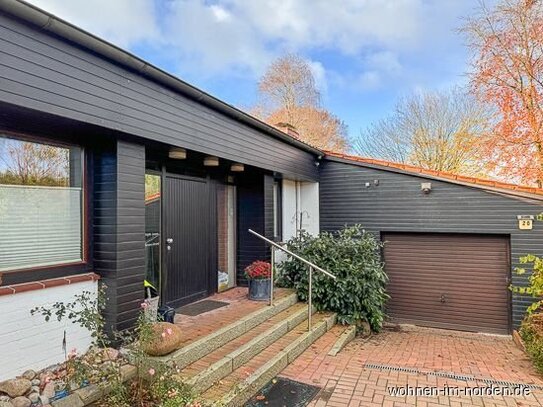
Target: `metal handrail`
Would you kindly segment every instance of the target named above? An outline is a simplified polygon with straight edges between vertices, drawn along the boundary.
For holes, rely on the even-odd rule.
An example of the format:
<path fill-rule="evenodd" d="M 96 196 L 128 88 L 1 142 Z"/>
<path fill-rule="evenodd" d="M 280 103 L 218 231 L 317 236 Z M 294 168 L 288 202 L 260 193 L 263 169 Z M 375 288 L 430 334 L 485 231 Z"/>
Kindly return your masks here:
<path fill-rule="evenodd" d="M 309 273 L 308 316 L 308 331 L 311 331 L 312 313 L 312 278 L 313 270 L 316 270 L 335 280 L 337 277 L 331 273 L 325 270 L 311 262 L 283 247 L 279 244 L 248 228 L 249 232 L 262 240 L 271 245 L 271 255 L 270 296 L 270 301 L 269 306 L 273 305 L 273 292 L 274 278 L 275 256 L 275 248 L 276 248 L 308 265 L 309 269 Z"/>

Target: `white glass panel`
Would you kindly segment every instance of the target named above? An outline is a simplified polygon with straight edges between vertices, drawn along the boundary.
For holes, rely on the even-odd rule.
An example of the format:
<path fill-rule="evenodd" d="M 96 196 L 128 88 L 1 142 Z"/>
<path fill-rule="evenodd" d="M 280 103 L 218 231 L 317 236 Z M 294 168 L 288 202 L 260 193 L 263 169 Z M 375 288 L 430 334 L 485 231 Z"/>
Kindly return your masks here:
<path fill-rule="evenodd" d="M 82 261 L 81 240 L 81 205 L 82 193 L 81 188 L 16 185 L 0 185 L 0 271 Z"/>

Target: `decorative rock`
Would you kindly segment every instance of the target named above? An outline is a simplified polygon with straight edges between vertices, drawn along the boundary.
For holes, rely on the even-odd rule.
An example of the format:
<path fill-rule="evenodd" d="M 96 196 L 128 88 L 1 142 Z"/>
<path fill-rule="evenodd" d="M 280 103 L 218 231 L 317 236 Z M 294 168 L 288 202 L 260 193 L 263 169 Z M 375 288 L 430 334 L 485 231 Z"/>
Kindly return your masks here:
<path fill-rule="evenodd" d="M 11 398 L 8 396 L 0 396 L 0 402 L 6 402 L 11 401 Z"/>
<path fill-rule="evenodd" d="M 30 407 L 32 403 L 28 398 L 19 396 L 21 397 L 17 397 L 12 400 L 12 403 L 14 407 Z"/>
<path fill-rule="evenodd" d="M 44 406 L 48 405 L 50 401 L 49 402 L 49 398 L 43 395 L 41 395 L 40 397 L 39 395 L 39 400 L 42 406 Z"/>
<path fill-rule="evenodd" d="M 174 324 L 163 322 L 154 323 L 152 328 L 154 337 L 144 351 L 151 356 L 161 356 L 166 355 L 178 349 L 182 340 L 182 332 L 180 328 Z"/>
<path fill-rule="evenodd" d="M 9 396 L 13 398 L 24 395 L 30 390 L 31 386 L 31 381 L 27 379 L 23 378 L 16 378 L 18 379 L 13 379 L 5 381 L 0 383 L 0 392 L 6 393 Z"/>
<path fill-rule="evenodd" d="M 92 384 L 88 386 L 80 389 L 75 392 L 81 399 L 86 406 L 97 401 L 103 396 L 103 392 L 99 386 Z"/>
<path fill-rule="evenodd" d="M 14 407 L 10 400 L 6 401 L 0 401 L 0 407 Z"/>
<path fill-rule="evenodd" d="M 39 393 L 40 391 L 40 387 L 38 386 L 34 386 L 34 384 L 31 388 L 30 392 L 32 393 L 35 392 Z"/>
<path fill-rule="evenodd" d="M 51 381 L 46 384 L 42 392 L 42 395 L 47 398 L 49 399 L 53 397 L 55 394 L 55 383 Z M 41 403 L 44 404 L 46 403 Z"/>
<path fill-rule="evenodd" d="M 27 397 L 33 404 L 37 404 L 40 398 L 40 396 L 38 392 L 31 392 Z"/>
<path fill-rule="evenodd" d="M 119 356 L 119 352 L 117 349 L 111 348 L 105 348 L 104 351 L 105 358 L 108 360 L 113 361 L 117 360 Z"/>
<path fill-rule="evenodd" d="M 25 371 L 22 376 L 22 377 L 31 381 L 36 377 L 37 373 L 33 370 L 30 369 L 30 370 Z"/>
<path fill-rule="evenodd" d="M 84 407 L 84 404 L 80 397 L 76 394 L 72 394 L 68 396 L 58 400 L 52 402 L 51 405 L 54 407 Z"/>
<path fill-rule="evenodd" d="M 41 384 L 41 380 L 39 379 L 33 379 L 31 382 L 32 386 L 37 386 L 38 388 Z"/>
<path fill-rule="evenodd" d="M 121 379 L 123 382 L 129 380 L 133 378 L 137 375 L 137 369 L 135 366 L 131 365 L 122 365 L 120 369 Z"/>

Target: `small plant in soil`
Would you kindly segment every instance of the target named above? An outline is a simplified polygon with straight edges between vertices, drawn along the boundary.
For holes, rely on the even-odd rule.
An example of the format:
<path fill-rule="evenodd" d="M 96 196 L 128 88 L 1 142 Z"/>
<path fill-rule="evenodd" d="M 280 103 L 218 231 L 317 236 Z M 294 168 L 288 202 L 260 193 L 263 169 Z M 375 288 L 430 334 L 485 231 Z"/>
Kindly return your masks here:
<path fill-rule="evenodd" d="M 73 302 L 66 303 L 58 302 L 49 307 L 39 307 L 31 311 L 32 314 L 42 314 L 47 322 L 55 317 L 59 322 L 66 319 L 90 331 L 93 339 L 93 346 L 84 354 L 78 356 L 75 349 L 67 353 L 65 363 L 57 370 L 61 373 L 53 377 L 57 387 L 71 391 L 92 383 L 103 387 L 107 395 L 95 405 L 103 407 L 151 407 L 198 406 L 198 403 L 193 403 L 194 397 L 190 387 L 183 382 L 175 365 L 160 363 L 152 359 L 145 351 L 157 339 L 157 331 L 146 310 L 149 305 L 146 301 L 142 303 L 141 309 L 134 330 L 114 333 L 114 342 L 110 341 L 104 330 L 104 320 L 102 314 L 105 302 L 103 288 L 95 299 L 92 292 L 85 292 L 75 297 Z M 122 374 L 122 369 L 127 363 L 136 367 L 136 374 L 134 378 L 126 381 Z M 122 354 L 115 349 L 108 347 L 109 343 L 121 343 L 123 348 Z M 174 333 L 172 329 L 159 330 L 163 339 Z"/>

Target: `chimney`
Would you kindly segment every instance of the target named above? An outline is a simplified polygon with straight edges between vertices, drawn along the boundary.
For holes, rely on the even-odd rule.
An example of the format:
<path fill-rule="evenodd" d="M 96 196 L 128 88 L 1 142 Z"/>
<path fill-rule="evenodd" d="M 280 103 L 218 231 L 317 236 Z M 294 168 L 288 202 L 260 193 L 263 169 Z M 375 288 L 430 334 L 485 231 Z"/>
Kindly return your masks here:
<path fill-rule="evenodd" d="M 282 131 L 288 135 L 296 139 L 300 139 L 300 136 L 298 132 L 294 126 L 288 123 L 284 122 L 278 122 L 280 123 L 276 123 L 274 127 L 275 127 Z"/>

